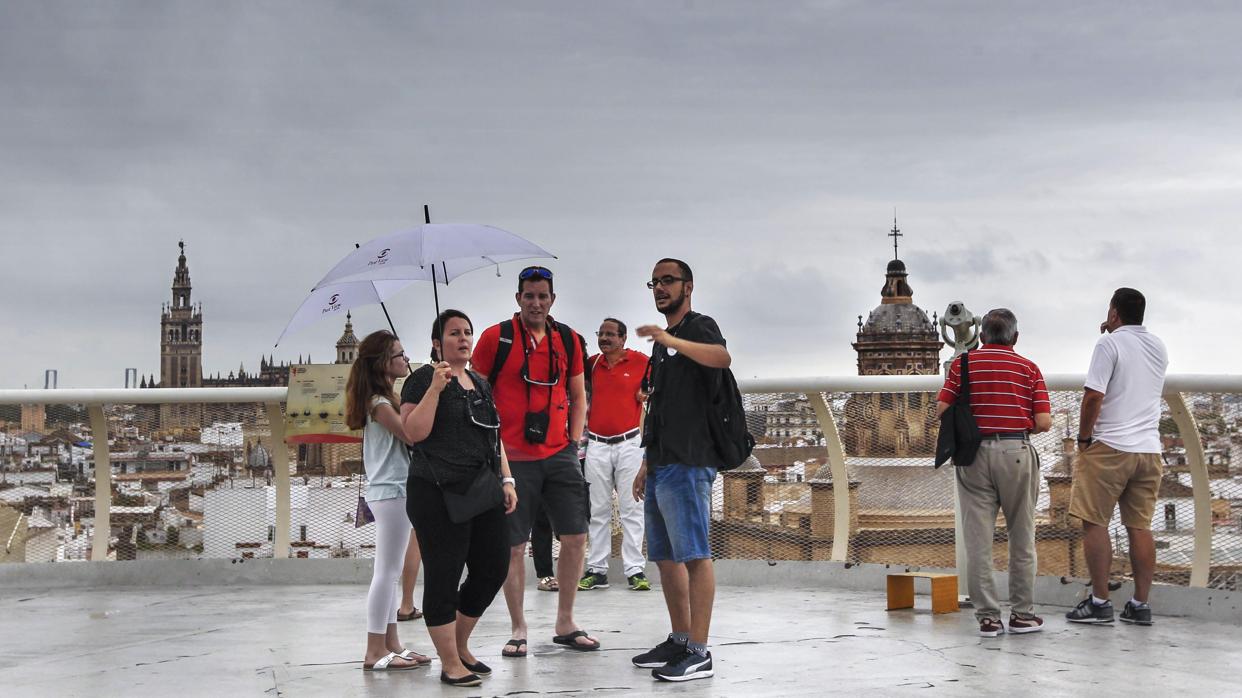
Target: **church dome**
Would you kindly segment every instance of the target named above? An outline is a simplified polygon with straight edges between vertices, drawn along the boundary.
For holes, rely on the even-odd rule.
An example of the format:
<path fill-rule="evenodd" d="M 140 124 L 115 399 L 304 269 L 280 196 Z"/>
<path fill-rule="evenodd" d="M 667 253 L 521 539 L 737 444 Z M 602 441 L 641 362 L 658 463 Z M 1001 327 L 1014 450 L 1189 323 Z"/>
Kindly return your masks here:
<path fill-rule="evenodd" d="M 935 329 L 926 312 L 912 303 L 902 304 L 882 304 L 873 309 L 859 331 L 859 341 L 865 341 L 870 336 L 882 335 L 889 336 L 896 334 L 921 334 L 931 333 L 935 336 Z"/>

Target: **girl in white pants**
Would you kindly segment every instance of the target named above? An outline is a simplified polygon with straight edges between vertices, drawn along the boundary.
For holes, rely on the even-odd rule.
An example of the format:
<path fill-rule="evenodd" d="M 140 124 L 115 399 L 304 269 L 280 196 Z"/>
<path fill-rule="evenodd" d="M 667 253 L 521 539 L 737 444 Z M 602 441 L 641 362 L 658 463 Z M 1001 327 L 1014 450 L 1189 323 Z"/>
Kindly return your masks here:
<path fill-rule="evenodd" d="M 394 380 L 409 373 L 409 362 L 399 341 L 390 332 L 380 331 L 368 335 L 359 345 L 357 358 L 351 369 L 347 385 L 346 423 L 352 429 L 363 429 L 363 463 L 369 481 L 365 498 L 375 520 L 376 542 L 373 575 L 367 598 L 367 646 L 362 669 L 369 671 L 390 671 L 411 669 L 430 663 L 430 658 L 402 648 L 397 632 L 397 615 L 400 598 L 400 578 L 411 533 L 411 524 L 406 511 L 406 485 L 409 467 L 409 456 L 393 392 Z"/>

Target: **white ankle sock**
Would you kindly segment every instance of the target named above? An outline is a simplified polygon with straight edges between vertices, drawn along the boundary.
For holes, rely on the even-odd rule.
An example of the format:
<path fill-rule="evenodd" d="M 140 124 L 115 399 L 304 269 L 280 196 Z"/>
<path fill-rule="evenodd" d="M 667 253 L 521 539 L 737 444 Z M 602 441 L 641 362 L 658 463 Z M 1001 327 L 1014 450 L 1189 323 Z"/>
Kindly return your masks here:
<path fill-rule="evenodd" d="M 1092 603 L 1097 606 L 1101 606 L 1107 603 L 1109 603 L 1109 599 L 1101 599 L 1092 594 Z"/>

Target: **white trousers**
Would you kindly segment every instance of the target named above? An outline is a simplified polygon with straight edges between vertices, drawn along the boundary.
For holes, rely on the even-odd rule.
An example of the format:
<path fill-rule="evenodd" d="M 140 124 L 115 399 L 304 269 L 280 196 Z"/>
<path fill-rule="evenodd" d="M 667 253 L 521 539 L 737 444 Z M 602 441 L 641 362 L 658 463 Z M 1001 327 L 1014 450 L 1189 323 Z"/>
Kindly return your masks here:
<path fill-rule="evenodd" d="M 644 531 L 644 507 L 642 502 L 634 500 L 631 487 L 643 460 L 644 450 L 640 445 L 641 439 L 637 436 L 616 444 L 607 444 L 593 440 L 588 441 L 584 475 L 590 486 L 591 519 L 589 526 L 589 547 L 586 565 L 587 572 L 606 574 L 612 545 L 612 527 L 613 493 L 616 492 L 623 535 L 622 558 L 626 577 L 644 571 L 646 563 L 642 550 Z"/>
<path fill-rule="evenodd" d="M 406 497 L 397 497 L 368 502 L 375 519 L 375 552 L 373 574 L 367 598 L 367 632 L 373 634 L 385 634 L 389 624 L 397 622 L 397 615 L 400 598 L 400 580 L 406 552 L 412 529 L 406 510 Z"/>

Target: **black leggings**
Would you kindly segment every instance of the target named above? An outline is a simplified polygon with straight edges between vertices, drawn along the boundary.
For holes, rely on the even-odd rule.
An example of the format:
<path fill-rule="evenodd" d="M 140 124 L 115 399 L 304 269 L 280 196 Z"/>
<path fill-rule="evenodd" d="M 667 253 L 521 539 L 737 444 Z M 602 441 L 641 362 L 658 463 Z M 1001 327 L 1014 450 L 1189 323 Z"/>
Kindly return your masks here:
<path fill-rule="evenodd" d="M 455 524 L 449 519 L 439 487 L 433 483 L 411 477 L 407 489 L 407 510 L 420 546 L 424 576 L 423 608 L 426 625 L 430 627 L 444 625 L 455 621 L 457 612 L 469 617 L 479 618 L 492 602 L 505 581 L 509 566 L 508 529 L 503 509 L 497 508 L 484 513 L 465 523 Z M 461 582 L 463 568 L 468 570 L 466 580 Z"/>

